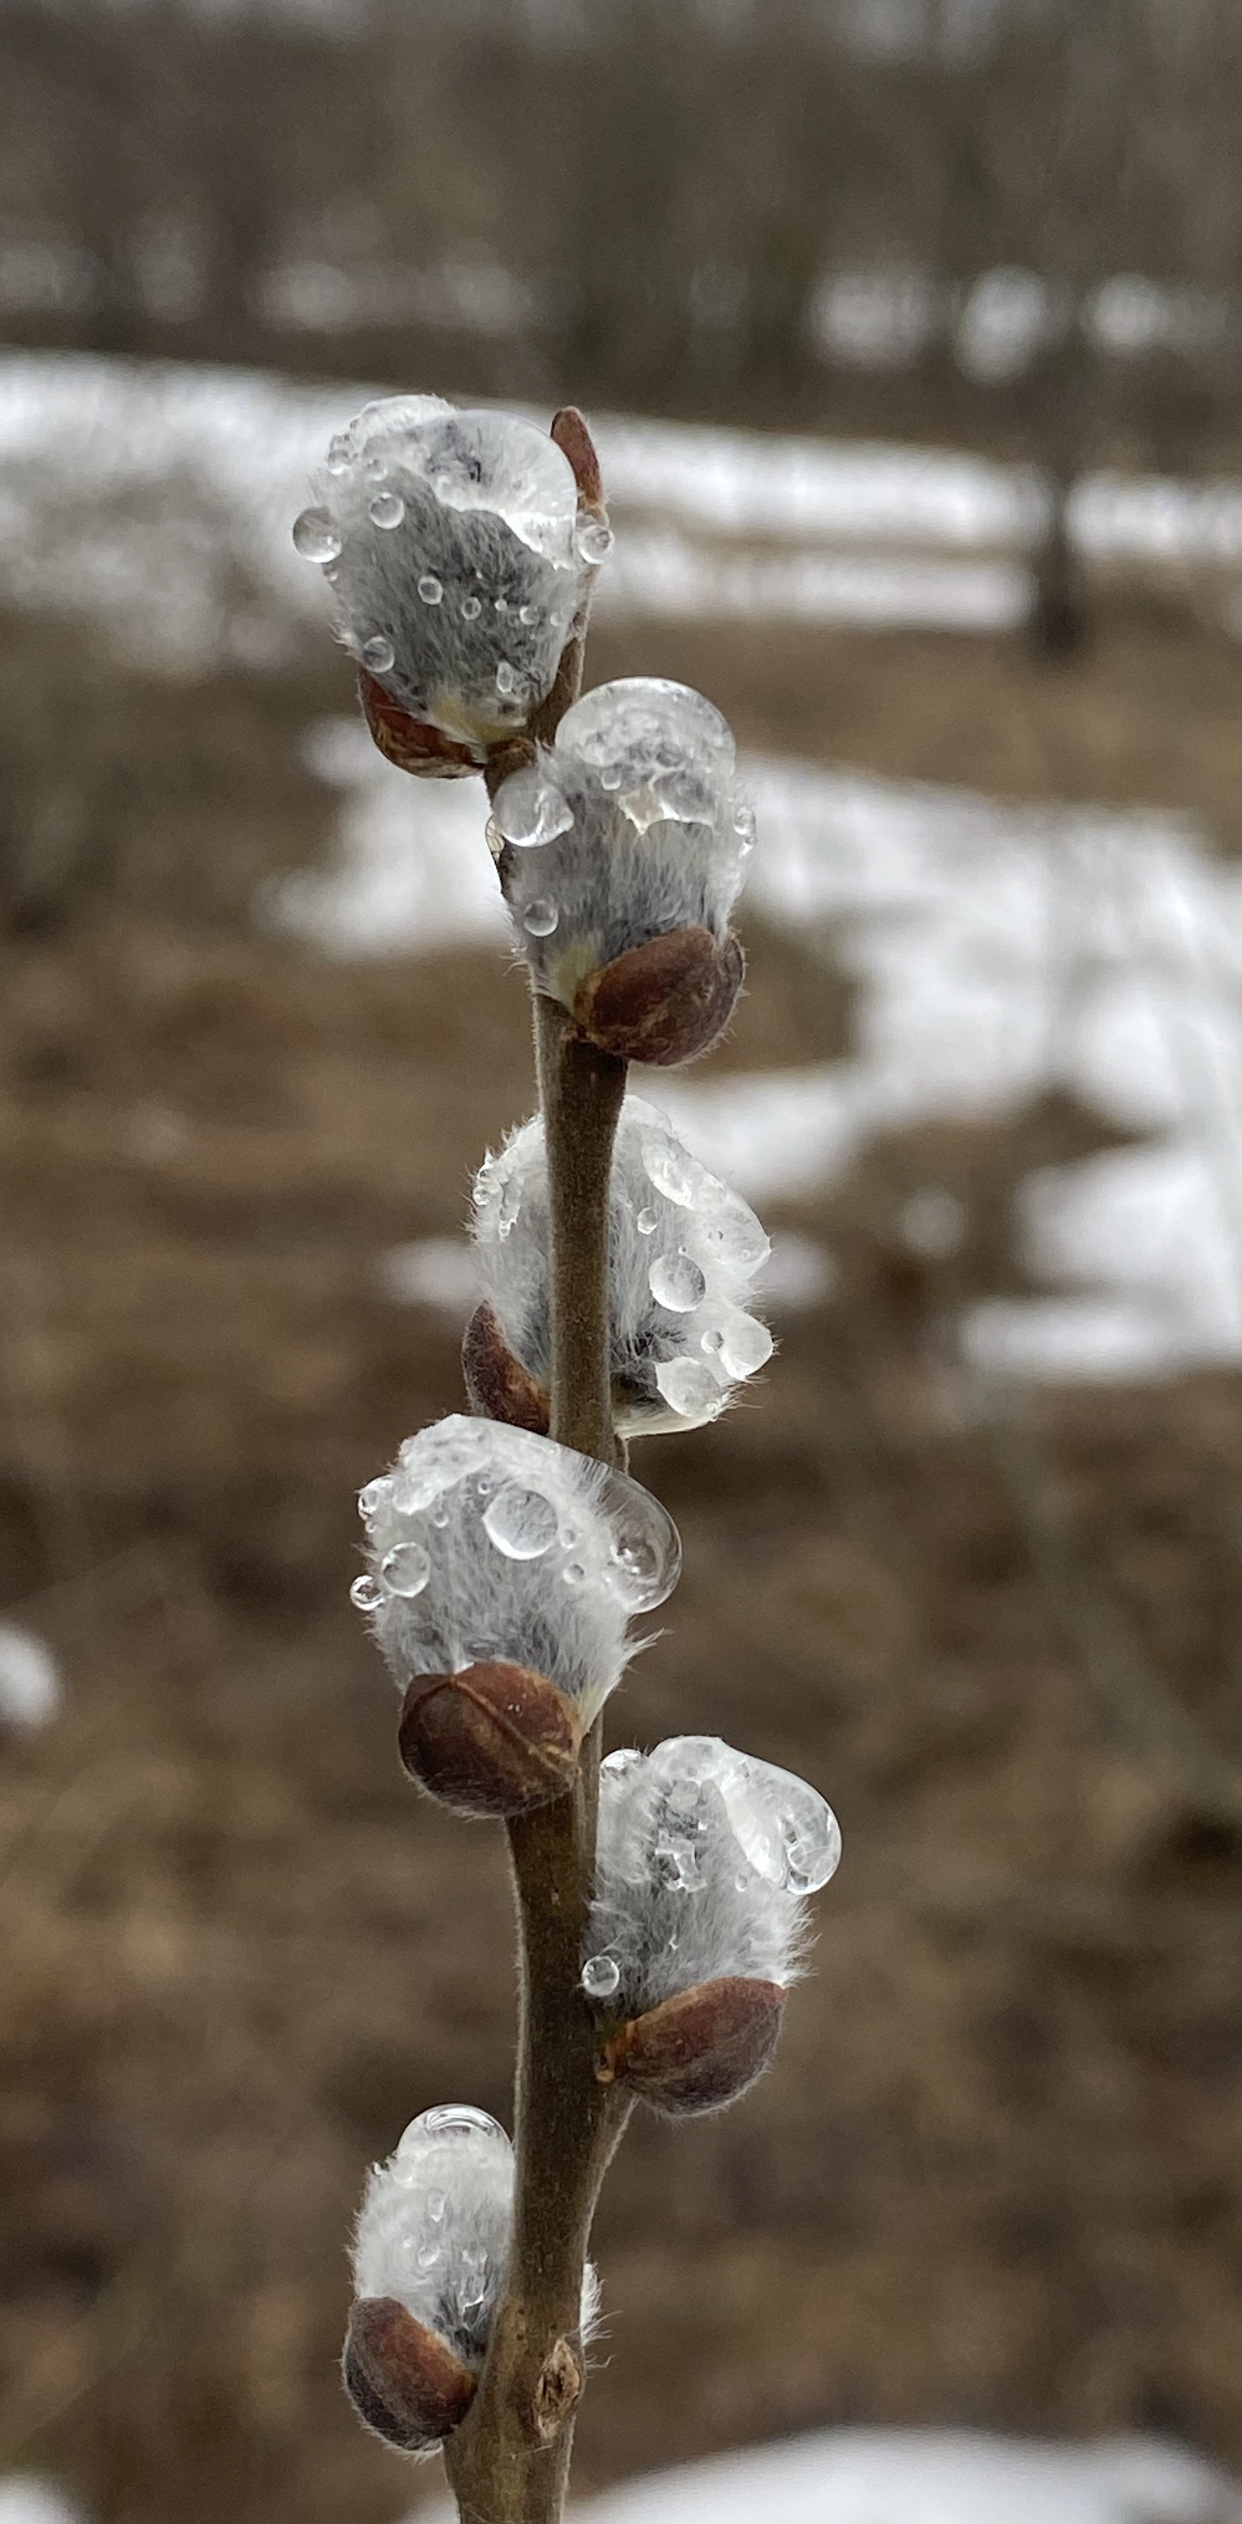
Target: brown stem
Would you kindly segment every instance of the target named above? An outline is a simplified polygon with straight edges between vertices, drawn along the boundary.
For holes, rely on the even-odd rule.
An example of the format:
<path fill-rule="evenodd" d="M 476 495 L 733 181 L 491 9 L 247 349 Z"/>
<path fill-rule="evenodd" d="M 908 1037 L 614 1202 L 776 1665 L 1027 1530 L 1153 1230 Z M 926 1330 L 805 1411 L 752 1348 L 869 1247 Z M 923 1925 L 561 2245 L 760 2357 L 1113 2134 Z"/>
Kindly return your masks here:
<path fill-rule="evenodd" d="M 596 2078 L 597 2035 L 579 1980 L 593 1871 L 600 1738 L 598 1721 L 586 1739 L 574 1791 L 507 1825 L 519 1917 L 521 1978 L 515 2125 L 515 2213 L 508 2280 L 474 2407 L 446 2447 L 446 2465 L 463 2524 L 558 2524 L 563 2512 L 576 2404 L 583 2384 L 580 2315 L 583 2270 L 598 2189 L 629 2110 L 624 2098 Z M 625 1087 L 626 1064 L 584 1042 L 559 1002 L 535 998 L 536 1056 L 546 1139 L 551 1216 L 552 1437 L 609 1465 L 619 1460 L 610 1392 L 609 1191 L 613 1143 Z M 545 743 L 580 686 L 585 609 L 535 732 Z M 580 415 L 560 416 L 584 506 L 598 498 L 598 476 Z M 488 766 L 492 794 L 503 765 Z"/>

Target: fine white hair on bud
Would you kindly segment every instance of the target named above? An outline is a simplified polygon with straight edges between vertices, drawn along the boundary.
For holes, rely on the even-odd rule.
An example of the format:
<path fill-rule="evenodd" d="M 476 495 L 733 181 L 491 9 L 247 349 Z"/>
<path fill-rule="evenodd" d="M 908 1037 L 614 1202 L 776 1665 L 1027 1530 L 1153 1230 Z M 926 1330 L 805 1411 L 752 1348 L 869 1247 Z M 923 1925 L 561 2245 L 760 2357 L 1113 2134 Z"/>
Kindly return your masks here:
<path fill-rule="evenodd" d="M 829 1880 L 840 1860 L 840 1833 L 830 1808 L 814 1789 L 791 1774 L 737 1752 L 718 1738 L 669 1738 L 647 1756 L 631 1748 L 614 1753 L 602 1763 L 595 1887 L 583 1965 L 583 1987 L 610 2012 L 636 2016 L 701 1983 L 736 1976 L 786 1987 L 795 1975 L 803 1939 L 805 1898 Z"/>
<path fill-rule="evenodd" d="M 682 1558 L 676 1528 L 660 1503 L 630 1478 L 539 1435 L 487 1420 L 452 1415 L 404 1442 L 391 1472 L 367 1484 L 358 1498 L 367 1536 L 369 1569 L 350 1590 L 356 1606 L 368 1615 L 384 1656 L 401 1686 L 419 1674 L 451 1675 L 492 1660 L 503 1660 L 546 1678 L 574 1703 L 588 1725 L 635 1651 L 626 1631 L 630 1618 L 663 1602 L 676 1583 Z"/>
<path fill-rule="evenodd" d="M 474 2370 L 482 2364 L 507 2268 L 513 2212 L 514 2160 L 509 2136 L 490 2115 L 471 2105 L 441 2105 L 423 2113 L 407 2127 L 390 2159 L 370 2169 L 354 2235 L 352 2261 L 355 2294 L 358 2299 L 393 2298 Z M 596 2271 L 588 2264 L 583 2279 L 580 2326 L 585 2340 L 598 2325 L 599 2288 Z"/>
<path fill-rule="evenodd" d="M 354 2291 L 359 2298 L 394 2298 L 469 2365 L 481 2364 L 507 2263 L 512 2213 L 513 2157 L 509 2138 L 497 2122 L 473 2106 L 444 2105 L 423 2113 L 407 2127 L 392 2157 L 370 2171 L 353 2241 Z"/>
<path fill-rule="evenodd" d="M 687 926 L 723 939 L 754 839 L 754 815 L 737 790 L 735 742 L 722 715 L 695 690 L 657 678 L 629 678 L 597 686 L 566 712 L 551 748 L 501 783 L 492 814 L 502 844 L 501 875 L 519 941 L 540 990 L 572 1007 L 583 979 L 628 951 Z"/>
<path fill-rule="evenodd" d="M 765 1364 L 774 1346 L 769 1331 L 751 1310 L 751 1283 L 770 1252 L 769 1239 L 749 1206 L 688 1152 L 664 1116 L 646 1100 L 630 1095 L 623 1105 L 616 1137 L 610 1192 L 609 1246 L 612 1386 L 615 1425 L 628 1435 L 693 1428 L 718 1416 L 737 1384 Z M 472 1226 L 483 1293 L 519 1366 L 546 1391 L 550 1380 L 549 1199 L 543 1122 L 539 1116 L 521 1126 L 481 1168 L 475 1183 Z"/>
<path fill-rule="evenodd" d="M 315 479 L 315 504 L 299 515 L 292 534 L 298 551 L 322 567 L 333 592 L 338 635 L 357 661 L 405 711 L 479 751 L 522 729 L 531 711 L 548 693 L 591 571 L 609 538 L 601 519 L 579 514 L 577 485 L 568 458 L 552 438 L 527 419 L 504 413 L 456 409 L 436 396 L 401 396 L 370 403 L 330 445 L 325 468 Z"/>

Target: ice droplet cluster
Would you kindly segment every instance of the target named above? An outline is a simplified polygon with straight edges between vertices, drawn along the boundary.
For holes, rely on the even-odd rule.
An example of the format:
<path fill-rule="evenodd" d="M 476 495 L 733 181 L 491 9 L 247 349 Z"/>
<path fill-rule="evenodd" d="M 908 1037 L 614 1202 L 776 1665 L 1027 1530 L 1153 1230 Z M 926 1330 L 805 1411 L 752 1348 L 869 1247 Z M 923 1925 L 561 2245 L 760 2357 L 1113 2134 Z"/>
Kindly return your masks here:
<path fill-rule="evenodd" d="M 413 716 L 480 750 L 520 728 L 551 687 L 593 559 L 582 547 L 576 485 L 568 459 L 548 435 L 526 419 L 498 412 L 459 411 L 438 397 L 401 396 L 370 403 L 331 444 L 313 504 L 297 519 L 292 535 L 297 550 L 324 569 L 333 592 L 337 633 L 347 648 Z"/>
<path fill-rule="evenodd" d="M 366 1485 L 358 1500 L 367 1535 L 368 1569 L 351 1590 L 355 1605 L 368 1615 L 384 1657 L 402 1687 L 412 1675 L 455 1673 L 476 1662 L 500 1658 L 541 1674 L 577 1702 L 587 1723 L 619 1679 L 633 1650 L 626 1628 L 631 1618 L 666 1600 L 681 1570 L 677 1530 L 659 1502 L 628 1477 L 538 1435 L 487 1420 L 452 1415 L 405 1442 L 391 1471 Z"/>
<path fill-rule="evenodd" d="M 688 687 L 656 678 L 629 678 L 599 686 L 582 697 L 562 718 L 552 747 L 503 783 L 493 805 L 494 826 L 507 848 L 501 860 L 502 881 L 519 940 L 540 989 L 570 1005 L 582 977 L 636 946 L 689 924 L 723 937 L 754 839 L 754 814 L 736 790 L 736 749 L 727 723 L 709 702 Z"/>
<path fill-rule="evenodd" d="M 616 1138 L 610 1197 L 611 1358 L 615 1425 L 627 1435 L 693 1428 L 717 1417 L 736 1385 L 765 1364 L 774 1346 L 766 1326 L 750 1311 L 751 1283 L 770 1252 L 769 1240 L 750 1207 L 689 1153 L 658 1108 L 632 1095 L 624 1103 Z M 472 1225 L 482 1288 L 515 1358 L 545 1388 L 550 1376 L 549 1250 L 550 1222 L 543 1124 L 538 1116 L 521 1127 L 481 1168 L 475 1182 Z"/>
<path fill-rule="evenodd" d="M 740 1753 L 715 1737 L 670 1738 L 647 1756 L 629 1748 L 610 1755 L 602 1765 L 595 1889 L 583 1968 L 583 1989 L 616 2012 L 634 2016 L 702 1982 L 735 1974 L 786 1986 L 794 1974 L 804 1934 L 805 1898 L 828 1881 L 840 1860 L 840 1833 L 830 1808 L 813 1788 L 791 1774 Z"/>

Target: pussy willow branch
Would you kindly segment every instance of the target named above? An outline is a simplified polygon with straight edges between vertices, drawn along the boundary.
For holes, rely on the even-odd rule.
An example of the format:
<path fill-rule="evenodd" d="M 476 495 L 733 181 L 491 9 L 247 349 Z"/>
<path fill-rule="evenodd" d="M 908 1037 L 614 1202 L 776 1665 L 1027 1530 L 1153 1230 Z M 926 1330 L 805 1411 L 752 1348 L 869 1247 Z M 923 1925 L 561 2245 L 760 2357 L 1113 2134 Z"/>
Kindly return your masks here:
<path fill-rule="evenodd" d="M 558 2524 L 564 2508 L 576 2407 L 582 2384 L 580 2313 L 583 2273 L 596 2197 L 628 2108 L 595 2075 L 596 2037 L 579 1979 L 593 1875 L 600 1741 L 598 1721 L 586 1739 L 574 1792 L 508 1824 L 519 1923 L 520 2001 L 515 2109 L 515 2207 L 508 2277 L 477 2396 L 467 2419 L 446 2446 L 446 2466 L 464 2524 Z M 560 1003 L 535 996 L 536 1063 L 545 1130 L 551 1217 L 552 1437 L 609 1465 L 618 1460 L 610 1393 L 609 1188 L 614 1138 L 625 1089 L 626 1064 L 582 1041 Z M 546 742 L 580 687 L 585 620 L 579 622 L 536 732 Z M 558 415 L 553 435 L 566 423 L 590 446 L 579 415 Z"/>

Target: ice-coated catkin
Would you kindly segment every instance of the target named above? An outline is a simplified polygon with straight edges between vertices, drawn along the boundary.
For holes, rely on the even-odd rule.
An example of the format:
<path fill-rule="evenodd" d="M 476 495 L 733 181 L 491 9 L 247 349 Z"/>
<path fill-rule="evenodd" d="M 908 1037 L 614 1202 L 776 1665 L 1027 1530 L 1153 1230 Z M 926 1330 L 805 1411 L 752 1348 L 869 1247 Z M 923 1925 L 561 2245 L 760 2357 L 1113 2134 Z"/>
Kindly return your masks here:
<path fill-rule="evenodd" d="M 405 711 L 480 752 L 519 729 L 549 691 L 592 565 L 573 472 L 561 448 L 532 422 L 512 414 L 455 409 L 438 397 L 400 396 L 370 403 L 331 444 L 313 503 L 295 522 L 294 545 L 323 568 L 332 590 L 337 633 L 354 657 Z"/>
<path fill-rule="evenodd" d="M 687 926 L 723 939 L 754 838 L 754 815 L 736 786 L 736 749 L 728 726 L 715 707 L 687 686 L 656 678 L 630 678 L 601 685 L 584 695 L 562 718 L 553 745 L 503 783 L 494 802 L 494 823 L 503 843 L 502 880 L 517 936 L 539 989 L 571 1006 L 583 978 L 632 949 Z"/>
<path fill-rule="evenodd" d="M 674 1525 L 660 1504 L 630 1478 L 543 1437 L 487 1420 L 452 1415 L 405 1441 L 390 1472 L 367 1484 L 358 1498 L 367 1538 L 368 1569 L 351 1590 L 400 1685 L 419 1674 L 452 1674 L 494 1658 L 518 1665 L 555 1683 L 589 1722 L 634 1653 L 628 1622 L 665 1599 L 680 1573 L 680 1547 Z"/>
<path fill-rule="evenodd" d="M 611 1182 L 609 1236 L 611 1364 L 615 1424 L 626 1435 L 694 1428 L 716 1417 L 740 1382 L 765 1364 L 772 1351 L 771 1334 L 753 1310 L 752 1282 L 769 1255 L 769 1239 L 749 1206 L 688 1152 L 662 1113 L 642 1097 L 628 1096 L 618 1123 Z M 472 1224 L 482 1295 L 493 1310 L 512 1355 L 545 1390 L 550 1379 L 549 1200 L 542 1119 L 524 1124 L 481 1168 L 475 1183 Z"/>
<path fill-rule="evenodd" d="M 584 1988 L 616 2012 L 634 2017 L 701 1983 L 737 1975 L 786 1987 L 796 1970 L 804 1933 L 806 1897 L 830 1879 L 840 1858 L 840 1834 L 830 1808 L 809 1784 L 710 1737 L 671 1738 L 647 1755 L 631 1749 L 614 1753 L 602 1764 L 595 1888 L 583 1966 Z"/>

